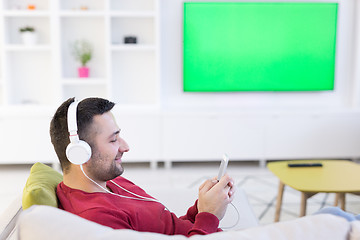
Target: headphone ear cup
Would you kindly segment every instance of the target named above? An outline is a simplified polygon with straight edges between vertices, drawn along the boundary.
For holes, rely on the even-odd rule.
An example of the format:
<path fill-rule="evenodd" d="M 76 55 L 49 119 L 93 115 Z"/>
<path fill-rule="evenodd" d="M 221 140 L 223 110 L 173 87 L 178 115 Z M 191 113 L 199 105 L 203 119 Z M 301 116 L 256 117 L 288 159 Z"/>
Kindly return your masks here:
<path fill-rule="evenodd" d="M 81 165 L 87 162 L 90 158 L 92 153 L 91 148 L 87 142 L 80 140 L 76 143 L 71 143 L 67 146 L 66 151 L 66 155 L 69 161 L 72 163 L 77 165 Z"/>

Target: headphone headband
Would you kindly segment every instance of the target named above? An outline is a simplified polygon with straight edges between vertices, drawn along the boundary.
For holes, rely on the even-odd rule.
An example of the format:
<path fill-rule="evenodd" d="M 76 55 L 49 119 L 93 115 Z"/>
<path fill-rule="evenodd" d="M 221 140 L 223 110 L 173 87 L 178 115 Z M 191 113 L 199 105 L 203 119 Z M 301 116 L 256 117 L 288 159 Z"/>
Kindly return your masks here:
<path fill-rule="evenodd" d="M 76 117 L 77 112 L 77 108 L 79 101 L 76 99 L 73 100 L 75 101 L 71 103 L 68 108 L 67 117 L 68 128 L 69 134 L 70 142 L 74 142 L 74 139 L 77 143 L 79 139 L 77 132 L 78 131 L 77 124 L 77 115 Z"/>
<path fill-rule="evenodd" d="M 80 140 L 77 131 L 78 131 L 77 122 L 77 107 L 79 103 L 79 101 L 78 100 L 74 98 L 74 102 L 71 103 L 68 108 L 67 115 L 67 121 L 69 134 L 70 144 L 67 146 L 66 151 L 66 155 L 69 161 L 75 164 L 79 165 L 83 164 L 89 160 L 91 156 L 91 148 L 87 142 Z"/>

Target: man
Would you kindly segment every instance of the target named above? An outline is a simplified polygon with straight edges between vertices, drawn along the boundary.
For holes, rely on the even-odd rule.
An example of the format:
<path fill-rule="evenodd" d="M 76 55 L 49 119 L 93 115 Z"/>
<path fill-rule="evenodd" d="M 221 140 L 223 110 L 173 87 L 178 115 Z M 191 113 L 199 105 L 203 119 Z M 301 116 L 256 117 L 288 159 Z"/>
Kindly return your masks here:
<path fill-rule="evenodd" d="M 207 234 L 221 231 L 218 226 L 225 213 L 228 204 L 233 200 L 235 190 L 233 181 L 227 174 L 218 181 L 209 179 L 202 184 L 199 189 L 199 196 L 194 206 L 190 207 L 186 215 L 179 218 L 169 211 L 160 203 L 149 195 L 143 190 L 128 180 L 120 176 L 123 172 L 122 161 L 123 154 L 129 151 L 129 146 L 120 135 L 121 130 L 117 125 L 111 111 L 115 103 L 99 98 L 87 98 L 78 103 L 75 112 L 79 138 L 89 144 L 91 149 L 91 155 L 88 161 L 80 165 L 71 163 L 66 156 L 66 148 L 70 142 L 69 138 L 67 112 L 69 107 L 75 99 L 71 97 L 58 108 L 51 122 L 50 129 L 51 140 L 61 164 L 63 172 L 63 181 L 57 186 L 57 195 L 59 199 L 59 207 L 89 220 L 117 229 L 131 229 L 139 231 L 153 232 L 171 235 L 179 234 L 187 236 L 198 234 Z"/>

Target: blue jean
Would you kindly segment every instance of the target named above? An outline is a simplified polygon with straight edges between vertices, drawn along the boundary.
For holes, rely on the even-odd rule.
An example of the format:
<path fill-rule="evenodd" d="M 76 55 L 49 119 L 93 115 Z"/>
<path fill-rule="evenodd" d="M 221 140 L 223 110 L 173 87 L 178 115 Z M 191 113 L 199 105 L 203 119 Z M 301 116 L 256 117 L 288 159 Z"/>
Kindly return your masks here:
<path fill-rule="evenodd" d="M 360 220 L 360 213 L 359 215 L 355 215 L 351 213 L 346 212 L 341 209 L 338 207 L 325 207 L 327 208 L 323 208 L 313 214 L 330 214 L 342 217 L 349 221 L 349 222 L 357 220 Z"/>

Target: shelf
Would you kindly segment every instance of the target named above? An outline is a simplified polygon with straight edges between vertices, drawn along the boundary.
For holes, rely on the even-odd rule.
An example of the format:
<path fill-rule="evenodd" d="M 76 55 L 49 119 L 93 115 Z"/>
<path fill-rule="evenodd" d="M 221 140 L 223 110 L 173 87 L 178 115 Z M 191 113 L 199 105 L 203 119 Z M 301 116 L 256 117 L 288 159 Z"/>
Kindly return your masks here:
<path fill-rule="evenodd" d="M 156 0 L 111 0 L 109 1 L 110 5 L 110 9 L 120 10 L 131 11 L 149 11 L 155 9 L 156 4 Z"/>
<path fill-rule="evenodd" d="M 3 12 L 3 13 L 5 17 L 48 17 L 51 15 L 49 11 L 43 10 L 7 10 Z"/>
<path fill-rule="evenodd" d="M 64 11 L 60 12 L 60 16 L 63 17 L 103 17 L 105 16 L 105 12 L 103 11 L 82 10 L 66 10 L 68 11 Z"/>
<path fill-rule="evenodd" d="M 52 104 L 9 104 L 5 106 L 0 106 L 1 113 L 0 115 L 9 116 L 15 115 L 16 116 L 22 115 L 27 116 L 31 115 L 35 116 L 48 115 L 48 113 L 50 113 L 54 112 L 55 108 Z"/>
<path fill-rule="evenodd" d="M 63 84 L 66 85 L 100 85 L 104 85 L 107 83 L 107 79 L 103 78 L 64 78 L 62 81 Z"/>
<path fill-rule="evenodd" d="M 95 0 L 69 0 L 58 0 L 60 9 L 64 11 L 79 11 L 77 12 L 84 11 L 82 12 L 91 11 L 98 11 L 103 10 L 105 9 L 106 1 L 102 0 L 103 1 Z M 50 0 L 52 1 L 54 0 Z"/>
<path fill-rule="evenodd" d="M 111 11 L 110 14 L 111 17 L 127 17 L 142 18 L 155 17 L 156 15 L 157 14 L 153 11 Z"/>
<path fill-rule="evenodd" d="M 113 109 L 116 114 L 125 114 L 123 113 L 130 114 L 158 114 L 161 112 L 159 104 L 126 104 L 116 103 L 116 104 Z"/>
<path fill-rule="evenodd" d="M 4 47 L 5 51 L 40 51 L 49 51 L 51 50 L 51 46 L 47 44 L 38 45 L 34 45 L 30 46 L 31 45 L 13 44 L 9 44 Z"/>
<path fill-rule="evenodd" d="M 149 44 L 148 45 L 144 44 L 115 44 L 111 45 L 111 50 L 114 51 L 153 51 L 156 49 L 155 45 Z"/>

